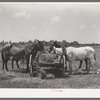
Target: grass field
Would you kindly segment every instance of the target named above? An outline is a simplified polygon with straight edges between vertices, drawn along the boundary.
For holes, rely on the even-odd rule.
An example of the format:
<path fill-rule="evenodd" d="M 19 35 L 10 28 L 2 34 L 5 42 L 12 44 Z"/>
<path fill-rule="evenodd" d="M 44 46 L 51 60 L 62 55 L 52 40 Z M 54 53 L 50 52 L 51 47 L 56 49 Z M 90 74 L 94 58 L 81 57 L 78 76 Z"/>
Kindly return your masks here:
<path fill-rule="evenodd" d="M 71 75 L 70 77 L 62 78 L 47 79 L 43 79 L 34 77 L 29 77 L 31 76 L 27 73 L 25 73 L 26 64 L 25 66 L 25 64 L 21 64 L 20 67 L 22 69 L 17 69 L 16 65 L 15 63 L 15 68 L 13 71 L 11 67 L 11 63 L 9 60 L 8 67 L 10 71 L 9 72 L 5 71 L 2 70 L 2 63 L 1 61 L 0 63 L 0 88 L 67 88 L 65 89 L 70 88 L 75 88 L 77 89 L 82 88 L 86 88 L 95 89 L 100 88 L 100 73 L 99 75 L 95 74 L 95 68 L 91 69 L 91 70 L 90 74 L 83 74 Z M 94 47 L 95 51 L 96 49 L 97 64 L 100 69 L 100 47 Z M 73 70 L 77 69 L 79 64 L 79 62 L 74 62 L 73 66 Z M 83 62 L 82 69 L 86 68 L 85 67 L 85 64 Z M 1 60 L 1 58 L 0 56 L 0 62 Z"/>

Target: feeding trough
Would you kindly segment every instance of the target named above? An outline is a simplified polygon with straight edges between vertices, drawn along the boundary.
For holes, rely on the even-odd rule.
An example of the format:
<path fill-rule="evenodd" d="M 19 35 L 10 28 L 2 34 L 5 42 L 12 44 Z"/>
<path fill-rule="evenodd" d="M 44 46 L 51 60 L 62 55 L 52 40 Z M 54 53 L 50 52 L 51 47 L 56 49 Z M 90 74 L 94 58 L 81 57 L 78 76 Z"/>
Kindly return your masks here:
<path fill-rule="evenodd" d="M 65 72 L 65 56 L 63 55 L 59 55 L 52 53 L 40 53 L 38 56 L 38 65 L 41 67 L 52 67 L 61 68 L 64 74 Z"/>

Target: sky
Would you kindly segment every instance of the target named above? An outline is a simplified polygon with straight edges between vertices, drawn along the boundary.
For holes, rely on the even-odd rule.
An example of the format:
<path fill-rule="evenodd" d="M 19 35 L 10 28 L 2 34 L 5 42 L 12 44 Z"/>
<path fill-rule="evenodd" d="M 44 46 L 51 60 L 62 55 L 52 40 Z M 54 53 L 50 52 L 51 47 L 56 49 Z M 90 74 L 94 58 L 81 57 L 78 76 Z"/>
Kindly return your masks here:
<path fill-rule="evenodd" d="M 23 41 L 27 41 L 31 40 L 34 41 L 34 39 L 45 40 L 47 41 L 54 40 L 60 41 L 65 40 L 69 42 L 77 41 L 80 43 L 100 43 L 100 3 L 63 3 L 59 2 L 61 3 L 0 3 L 0 41 L 4 40 L 5 41 L 11 41 L 16 42 Z"/>

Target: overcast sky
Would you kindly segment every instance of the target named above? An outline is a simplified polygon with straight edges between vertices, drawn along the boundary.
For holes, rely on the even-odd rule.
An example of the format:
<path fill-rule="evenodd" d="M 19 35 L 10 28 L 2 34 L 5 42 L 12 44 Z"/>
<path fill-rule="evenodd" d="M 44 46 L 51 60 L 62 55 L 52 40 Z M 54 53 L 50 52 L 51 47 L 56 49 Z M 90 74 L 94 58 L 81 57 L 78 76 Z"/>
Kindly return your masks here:
<path fill-rule="evenodd" d="M 60 41 L 65 40 L 69 42 L 76 41 L 77 41 L 80 43 L 91 43 L 95 42 L 96 43 L 100 43 L 100 3 L 56 3 L 23 3 L 25 4 L 19 3 L 16 4 L 12 3 L 13 4 L 9 3 L 10 4 L 5 3 L 1 4 L 0 2 L 0 41 L 4 40 L 7 41 L 26 41 L 31 40 L 33 41 L 34 39 L 45 40 L 49 41 L 50 40 L 56 40 Z"/>

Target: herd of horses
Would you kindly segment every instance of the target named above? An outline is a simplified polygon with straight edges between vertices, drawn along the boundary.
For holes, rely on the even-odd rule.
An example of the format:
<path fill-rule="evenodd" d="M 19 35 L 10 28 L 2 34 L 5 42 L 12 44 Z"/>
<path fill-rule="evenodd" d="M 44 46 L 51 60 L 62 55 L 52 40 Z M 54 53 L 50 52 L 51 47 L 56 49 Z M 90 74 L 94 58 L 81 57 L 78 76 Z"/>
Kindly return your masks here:
<path fill-rule="evenodd" d="M 69 74 L 73 73 L 72 72 L 72 65 L 73 61 L 80 61 L 79 70 L 81 67 L 84 60 L 86 64 L 86 70 L 88 74 L 90 70 L 90 67 L 95 64 L 97 68 L 96 61 L 96 56 L 95 51 L 92 47 L 88 46 L 82 47 L 70 47 L 72 46 L 66 47 L 61 47 L 58 43 L 57 45 L 57 41 L 55 41 L 50 47 L 48 51 L 50 53 L 54 53 L 58 55 L 62 55 L 65 56 L 65 65 L 66 65 L 64 69 L 66 72 L 68 66 L 69 68 Z M 20 68 L 18 64 L 18 61 L 22 59 L 26 59 L 27 65 L 26 71 L 29 72 L 30 60 L 31 59 L 33 59 L 34 60 L 39 50 L 41 52 L 45 52 L 44 49 L 44 41 L 40 41 L 36 39 L 32 45 L 25 45 L 24 47 L 16 45 L 10 44 L 12 43 L 6 44 L 6 45 L 2 47 L 1 54 L 3 65 L 2 69 L 4 70 L 4 67 L 8 72 L 7 62 L 10 60 L 12 60 L 12 69 L 13 67 L 13 62 L 16 61 L 17 67 Z M 68 61 L 68 65 L 67 67 L 67 63 Z"/>

